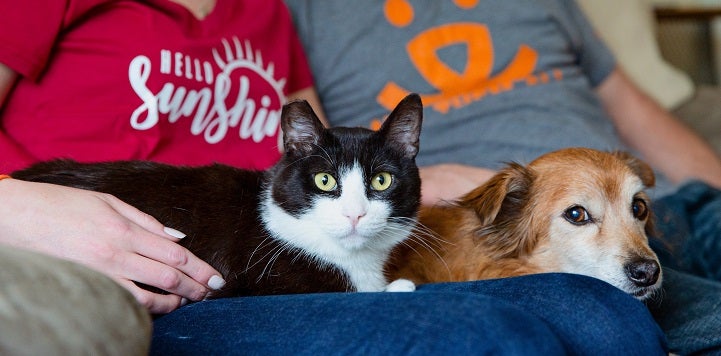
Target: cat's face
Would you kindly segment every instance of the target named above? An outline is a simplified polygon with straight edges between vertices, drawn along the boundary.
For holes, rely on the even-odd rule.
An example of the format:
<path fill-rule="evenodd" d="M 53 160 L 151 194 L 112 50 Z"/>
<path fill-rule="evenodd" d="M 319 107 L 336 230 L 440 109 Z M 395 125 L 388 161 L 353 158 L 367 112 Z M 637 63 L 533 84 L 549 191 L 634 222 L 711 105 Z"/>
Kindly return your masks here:
<path fill-rule="evenodd" d="M 415 164 L 422 113 L 419 98 L 403 100 L 378 132 L 360 128 L 341 128 L 325 129 L 309 107 L 301 103 L 291 103 L 282 118 L 286 153 L 282 160 L 270 171 L 272 188 L 270 192 L 273 202 L 265 211 L 274 219 L 284 221 L 279 228 L 276 222 L 272 228 L 285 237 L 290 236 L 295 244 L 310 250 L 330 253 L 359 250 L 364 248 L 386 250 L 405 239 L 414 223 L 420 199 L 420 178 Z"/>

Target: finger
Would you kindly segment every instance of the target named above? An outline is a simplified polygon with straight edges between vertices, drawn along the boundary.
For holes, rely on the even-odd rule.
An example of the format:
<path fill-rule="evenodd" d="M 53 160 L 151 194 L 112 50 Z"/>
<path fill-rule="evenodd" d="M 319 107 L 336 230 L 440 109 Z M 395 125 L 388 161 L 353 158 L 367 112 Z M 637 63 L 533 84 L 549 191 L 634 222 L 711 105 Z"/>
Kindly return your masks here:
<path fill-rule="evenodd" d="M 131 239 L 134 251 L 153 260 L 158 261 L 181 271 L 196 281 L 211 289 L 220 289 L 225 283 L 220 273 L 207 263 L 194 255 L 186 249 L 174 243 L 169 243 L 168 237 L 177 241 L 179 236 L 184 235 L 176 230 L 165 227 L 153 217 L 118 199 L 111 195 L 106 195 L 106 202 L 119 213 L 142 228 L 135 231 L 138 238 Z M 158 240 L 157 235 L 165 238 Z"/>
<path fill-rule="evenodd" d="M 131 241 L 133 251 L 150 259 L 171 267 L 180 271 L 194 280 L 200 283 L 205 287 L 216 290 L 221 288 L 225 283 L 220 273 L 207 263 L 193 254 L 188 250 L 182 246 L 168 240 L 156 238 L 157 236 L 142 231 L 138 231 L 138 236 Z"/>
<path fill-rule="evenodd" d="M 202 300 L 208 294 L 208 287 L 196 281 L 179 270 L 154 260 L 135 254 L 127 254 L 124 259 L 120 264 L 120 268 L 123 272 L 123 276 L 128 279 L 139 282 L 194 301 Z"/>
<path fill-rule="evenodd" d="M 118 283 L 129 291 L 134 296 L 138 303 L 147 309 L 150 313 L 157 314 L 163 314 L 171 312 L 181 306 L 182 302 L 182 297 L 171 294 L 162 294 L 156 293 L 140 288 L 133 282 L 126 279 L 118 279 Z"/>
<path fill-rule="evenodd" d="M 186 236 L 185 234 L 175 229 L 165 226 L 152 216 L 134 207 L 111 195 L 105 195 L 104 198 L 109 205 L 121 215 L 148 231 L 163 237 L 168 238 L 176 242 Z"/>

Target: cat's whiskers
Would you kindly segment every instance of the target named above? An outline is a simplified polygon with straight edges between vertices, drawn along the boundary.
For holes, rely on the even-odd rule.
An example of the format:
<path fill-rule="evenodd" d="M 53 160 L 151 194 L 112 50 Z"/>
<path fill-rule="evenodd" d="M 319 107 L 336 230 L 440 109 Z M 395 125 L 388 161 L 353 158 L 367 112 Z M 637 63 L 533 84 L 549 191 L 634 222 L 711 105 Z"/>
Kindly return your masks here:
<path fill-rule="evenodd" d="M 283 242 L 279 240 L 275 239 L 270 236 L 266 236 L 258 245 L 251 254 L 248 260 L 245 271 L 247 273 L 250 269 L 254 267 L 260 263 L 264 260 L 270 255 L 274 253 L 273 251 L 277 249 L 283 245 L 275 246 L 258 259 L 256 262 L 251 265 L 251 263 L 256 252 L 270 245 L 275 242 L 283 244 Z"/>
<path fill-rule="evenodd" d="M 316 154 L 304 156 L 297 159 L 289 163 L 286 167 L 289 167 L 301 162 L 302 161 L 313 157 L 317 157 L 322 159 L 326 161 L 330 166 L 335 166 L 334 162 L 330 155 L 324 147 L 317 145 L 319 144 L 314 144 L 315 147 L 319 148 L 320 151 L 322 151 L 323 155 Z"/>
<path fill-rule="evenodd" d="M 418 246 L 422 247 L 433 254 L 443 265 L 448 273 L 451 273 L 450 268 L 445 260 L 441 254 L 434 248 L 428 242 L 425 238 L 430 236 L 425 234 L 421 235 L 414 233 L 410 234 L 408 239 L 401 242 L 404 246 L 406 246 L 411 249 L 415 253 L 420 256 L 420 252 L 415 248 L 413 246 L 410 242 L 416 242 Z"/>
<path fill-rule="evenodd" d="M 272 249 L 271 248 L 271 252 L 275 250 L 275 251 L 266 264 L 261 272 L 257 277 L 256 282 L 260 282 L 265 275 L 267 270 L 268 277 L 272 277 L 271 276 L 272 267 L 279 257 L 285 250 L 291 250 L 287 248 L 289 247 L 293 248 L 287 242 L 283 241 Z"/>
<path fill-rule="evenodd" d="M 389 218 L 389 221 L 390 222 L 385 223 L 383 228 L 379 230 L 374 237 L 375 239 L 391 237 L 395 237 L 399 235 L 407 236 L 410 232 L 412 228 L 412 225 L 410 225 L 406 222 L 396 222 L 390 221 L 393 218 Z"/>
<path fill-rule="evenodd" d="M 378 240 L 386 239 L 390 239 L 397 242 L 399 234 L 404 236 L 403 240 L 405 240 L 409 233 L 409 229 L 406 225 L 402 226 L 397 224 L 392 223 L 387 225 L 384 229 L 373 235 L 373 239 Z M 379 244 L 375 243 L 368 247 L 369 249 L 373 249 L 377 248 L 381 250 L 384 250 L 388 248 L 388 245 L 384 244 Z"/>
<path fill-rule="evenodd" d="M 446 242 L 439 239 L 435 236 L 430 234 L 418 231 L 413 231 L 409 236 L 408 241 L 412 241 L 416 243 L 441 259 L 442 259 L 437 250 L 439 248 L 441 248 L 441 242 Z"/>
<path fill-rule="evenodd" d="M 429 242 L 431 241 L 435 243 L 437 247 L 441 247 L 442 244 L 449 245 L 456 245 L 451 242 L 444 239 L 431 229 L 419 222 L 418 221 L 413 229 L 422 237 L 428 238 L 423 241 Z"/>
<path fill-rule="evenodd" d="M 437 250 L 439 248 L 441 248 L 439 241 L 435 239 L 428 239 L 434 237 L 425 233 L 413 231 L 409 236 L 409 241 L 413 241 L 427 250 L 434 253 L 434 254 L 438 255 Z"/>
<path fill-rule="evenodd" d="M 302 257 L 308 257 L 315 263 L 323 264 L 322 260 L 315 256 L 303 253 L 303 252 L 289 242 L 274 238 L 268 234 L 250 256 L 246 269 L 246 273 L 253 267 L 267 260 L 266 264 L 256 278 L 256 282 L 260 282 L 264 276 L 272 277 L 272 270 L 275 263 L 284 252 L 288 252 L 292 257 L 291 263 L 295 263 Z M 261 257 L 257 261 L 251 265 L 252 258 L 258 250 L 263 249 L 274 242 L 278 244 L 271 248 Z M 292 252 L 293 250 L 297 250 L 297 252 Z"/>
<path fill-rule="evenodd" d="M 324 159 L 326 158 L 319 155 L 307 155 L 309 156 L 304 156 L 299 158 L 296 160 L 291 162 L 284 167 L 288 167 L 293 166 L 304 160 L 308 159 L 312 157 L 319 157 Z"/>
<path fill-rule="evenodd" d="M 409 237 L 401 242 L 401 243 L 420 255 L 420 252 L 411 244 L 408 242 L 415 242 L 417 245 L 422 247 L 434 255 L 443 263 L 447 270 L 451 271 L 442 256 L 438 253 L 437 248 L 441 248 L 443 244 L 448 245 L 454 245 L 454 244 L 443 239 L 433 231 L 414 219 L 401 217 L 395 217 L 394 219 L 411 221 L 415 225 L 408 236 Z"/>
<path fill-rule="evenodd" d="M 376 155 L 375 157 L 374 155 L 370 165 L 371 169 L 371 172 L 375 172 L 380 170 L 381 169 L 377 168 L 383 165 L 383 163 L 379 164 L 376 162 L 379 160 L 379 156 Z"/>
<path fill-rule="evenodd" d="M 330 166 L 335 166 L 334 161 L 329 153 L 326 149 L 326 148 L 316 144 L 313 145 L 318 148 L 322 151 L 325 156 L 326 157 L 318 156 L 320 157 L 324 159 L 325 159 L 325 161 L 329 163 Z"/>

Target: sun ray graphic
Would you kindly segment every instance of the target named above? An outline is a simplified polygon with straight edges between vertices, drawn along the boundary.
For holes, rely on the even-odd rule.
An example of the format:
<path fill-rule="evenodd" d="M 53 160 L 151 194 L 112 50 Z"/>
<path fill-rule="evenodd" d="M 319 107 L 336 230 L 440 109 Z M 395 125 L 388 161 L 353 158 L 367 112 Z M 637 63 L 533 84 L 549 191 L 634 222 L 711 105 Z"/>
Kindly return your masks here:
<path fill-rule="evenodd" d="M 282 91 L 286 83 L 286 78 L 274 79 L 275 67 L 273 61 L 264 66 L 262 55 L 260 51 L 254 51 L 250 42 L 246 40 L 242 42 L 236 37 L 232 37 L 232 44 L 226 39 L 222 39 L 222 46 L 224 54 L 224 58 L 218 50 L 214 48 L 212 54 L 216 64 L 222 69 L 224 74 L 228 75 L 233 71 L 239 69 L 245 69 L 253 71 L 265 80 L 275 91 L 279 98 L 284 102 L 286 98 Z"/>

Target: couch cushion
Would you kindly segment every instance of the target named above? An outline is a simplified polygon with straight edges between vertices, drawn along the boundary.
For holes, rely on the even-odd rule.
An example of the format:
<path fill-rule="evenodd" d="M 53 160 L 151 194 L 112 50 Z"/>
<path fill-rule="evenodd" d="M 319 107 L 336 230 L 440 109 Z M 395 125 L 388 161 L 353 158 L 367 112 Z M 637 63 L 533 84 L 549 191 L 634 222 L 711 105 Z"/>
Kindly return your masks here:
<path fill-rule="evenodd" d="M 0 355 L 145 355 L 149 348 L 152 325 L 148 312 L 138 304 L 129 292 L 106 276 L 77 264 L 44 255 L 0 245 L 0 329 Z"/>
<path fill-rule="evenodd" d="M 655 20 L 653 16 L 651 4 L 646 0 L 636 0 L 632 1 L 624 0 L 577 0 L 584 12 L 600 35 L 604 39 L 618 59 L 620 65 L 642 89 L 667 109 L 673 108 L 690 98 L 694 90 L 694 86 L 689 76 L 668 63 L 662 58 L 655 35 Z"/>

